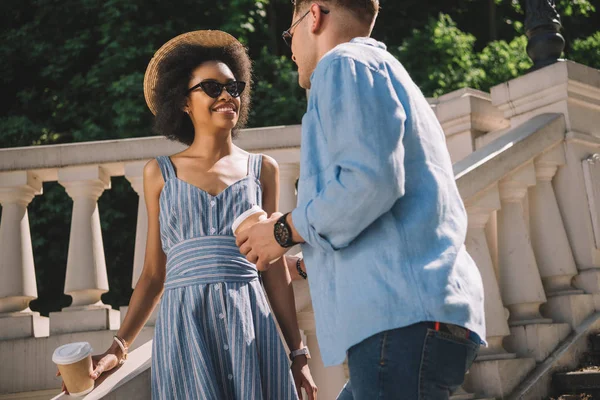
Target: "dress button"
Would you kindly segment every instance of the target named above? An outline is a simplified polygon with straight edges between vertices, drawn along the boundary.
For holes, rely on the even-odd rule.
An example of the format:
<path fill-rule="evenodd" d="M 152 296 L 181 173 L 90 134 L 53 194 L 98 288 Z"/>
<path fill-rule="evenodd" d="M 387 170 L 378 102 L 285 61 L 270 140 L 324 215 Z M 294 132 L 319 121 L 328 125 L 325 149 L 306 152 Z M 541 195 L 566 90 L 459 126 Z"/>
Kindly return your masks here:
<path fill-rule="evenodd" d="M 215 286 L 215 290 L 220 290 L 221 288 L 221 283 L 217 283 Z"/>
<path fill-rule="evenodd" d="M 229 346 L 227 345 L 225 345 L 223 346 L 224 350 L 228 350 L 229 348 Z"/>
<path fill-rule="evenodd" d="M 216 203 L 213 199 L 210 203 L 210 204 L 213 208 L 216 204 Z"/>
<path fill-rule="evenodd" d="M 216 229 L 215 228 L 211 228 L 210 231 L 211 233 L 215 233 L 216 231 Z"/>
<path fill-rule="evenodd" d="M 232 380 L 233 379 L 233 375 L 231 374 L 229 374 L 228 377 L 229 380 Z"/>
<path fill-rule="evenodd" d="M 220 313 L 219 316 L 220 319 L 224 319 L 225 316 L 224 313 Z"/>

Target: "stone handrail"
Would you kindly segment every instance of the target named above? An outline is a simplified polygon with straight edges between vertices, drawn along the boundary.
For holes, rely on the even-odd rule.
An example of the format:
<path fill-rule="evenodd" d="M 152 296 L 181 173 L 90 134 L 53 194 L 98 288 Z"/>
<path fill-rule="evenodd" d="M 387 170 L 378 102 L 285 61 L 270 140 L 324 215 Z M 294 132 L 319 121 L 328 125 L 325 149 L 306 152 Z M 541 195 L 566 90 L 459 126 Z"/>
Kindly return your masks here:
<path fill-rule="evenodd" d="M 150 392 L 147 379 L 137 383 L 136 388 L 124 388 L 127 384 L 131 384 L 133 380 L 144 374 L 148 374 L 150 369 L 152 348 L 152 339 L 129 354 L 127 362 L 117 369 L 113 371 L 98 383 L 92 392 L 82 398 L 88 400 L 107 399 L 109 395 L 117 390 L 127 390 L 130 395 L 124 396 L 122 392 L 120 398 L 127 398 L 131 400 L 138 399 L 148 399 Z M 81 399 L 81 397 L 74 397 L 62 393 L 52 399 L 53 400 Z"/>

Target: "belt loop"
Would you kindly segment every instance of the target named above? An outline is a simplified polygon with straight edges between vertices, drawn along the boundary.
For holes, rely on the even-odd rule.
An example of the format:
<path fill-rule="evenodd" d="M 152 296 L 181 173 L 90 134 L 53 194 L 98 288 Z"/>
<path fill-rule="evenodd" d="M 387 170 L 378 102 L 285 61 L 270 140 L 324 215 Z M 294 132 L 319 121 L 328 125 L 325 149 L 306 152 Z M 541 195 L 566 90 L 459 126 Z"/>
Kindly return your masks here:
<path fill-rule="evenodd" d="M 439 331 L 440 327 L 440 323 L 436 321 L 434 324 L 434 327 L 435 331 Z"/>

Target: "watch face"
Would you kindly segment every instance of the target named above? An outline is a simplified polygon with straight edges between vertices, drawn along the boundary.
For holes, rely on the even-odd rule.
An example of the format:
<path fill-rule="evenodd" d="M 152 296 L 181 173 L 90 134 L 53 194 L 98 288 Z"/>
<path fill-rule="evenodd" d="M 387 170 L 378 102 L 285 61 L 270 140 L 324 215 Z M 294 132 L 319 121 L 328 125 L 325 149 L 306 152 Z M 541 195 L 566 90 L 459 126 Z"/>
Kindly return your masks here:
<path fill-rule="evenodd" d="M 279 222 L 276 224 L 275 231 L 275 237 L 278 243 L 283 246 L 287 244 L 288 243 L 290 239 L 288 230 L 284 224 Z"/>

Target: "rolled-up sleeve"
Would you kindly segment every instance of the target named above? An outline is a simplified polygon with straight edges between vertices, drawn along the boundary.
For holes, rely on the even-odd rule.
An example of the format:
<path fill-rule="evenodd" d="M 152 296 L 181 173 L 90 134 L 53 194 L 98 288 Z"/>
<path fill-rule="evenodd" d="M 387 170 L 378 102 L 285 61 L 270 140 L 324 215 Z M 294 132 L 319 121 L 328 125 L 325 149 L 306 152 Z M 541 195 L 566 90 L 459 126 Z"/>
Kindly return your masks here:
<path fill-rule="evenodd" d="M 301 203 L 292 213 L 292 219 L 297 231 L 309 245 L 327 251 L 334 251 L 348 246 L 356 237 L 381 216 L 390 210 L 396 201 L 404 195 L 405 178 L 403 137 L 405 129 L 406 113 L 385 71 L 380 71 L 350 58 L 341 57 L 330 62 L 323 74 L 315 77 L 312 84 L 321 126 L 332 162 L 333 176 L 316 196 Z"/>

